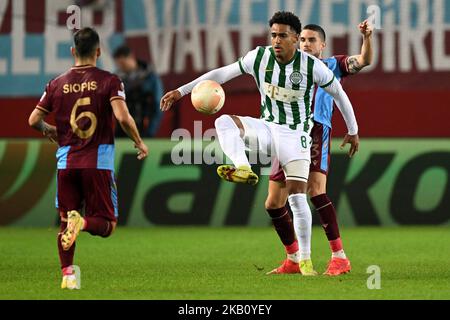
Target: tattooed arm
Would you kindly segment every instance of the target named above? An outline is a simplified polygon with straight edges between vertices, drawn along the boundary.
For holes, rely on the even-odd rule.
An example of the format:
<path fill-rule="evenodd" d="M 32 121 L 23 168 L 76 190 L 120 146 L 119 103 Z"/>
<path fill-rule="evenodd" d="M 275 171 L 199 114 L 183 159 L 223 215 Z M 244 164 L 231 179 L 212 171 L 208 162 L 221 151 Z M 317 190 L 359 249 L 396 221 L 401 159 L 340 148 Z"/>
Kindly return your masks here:
<path fill-rule="evenodd" d="M 360 56 L 358 55 L 349 56 L 347 59 L 348 72 L 351 74 L 355 74 L 362 70 L 365 67 L 371 64 L 373 60 L 373 55 L 372 36 L 373 30 L 366 20 L 359 25 L 359 29 L 363 37 L 363 42 Z"/>
<path fill-rule="evenodd" d="M 56 127 L 47 123 L 43 120 L 47 114 L 46 112 L 42 111 L 41 107 L 37 106 L 31 114 L 29 118 L 29 125 L 35 129 L 40 132 L 45 136 L 51 141 L 55 143 L 57 142 L 57 131 Z"/>

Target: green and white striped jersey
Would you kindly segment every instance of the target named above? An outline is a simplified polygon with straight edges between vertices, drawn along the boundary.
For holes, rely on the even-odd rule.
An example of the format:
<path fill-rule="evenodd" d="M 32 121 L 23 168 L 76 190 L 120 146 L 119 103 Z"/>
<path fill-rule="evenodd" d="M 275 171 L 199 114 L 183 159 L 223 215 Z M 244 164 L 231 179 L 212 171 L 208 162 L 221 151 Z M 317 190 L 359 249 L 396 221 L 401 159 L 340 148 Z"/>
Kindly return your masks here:
<path fill-rule="evenodd" d="M 292 129 L 303 128 L 304 131 L 309 133 L 312 126 L 312 112 L 311 108 L 314 91 L 314 84 L 324 87 L 330 86 L 334 79 L 334 74 L 318 59 L 304 52 L 297 50 L 293 58 L 286 64 L 279 63 L 275 58 L 275 54 L 271 46 L 259 47 L 249 52 L 239 60 L 239 65 L 242 73 L 249 74 L 254 77 L 261 96 L 261 117 L 267 121 L 290 126 Z"/>

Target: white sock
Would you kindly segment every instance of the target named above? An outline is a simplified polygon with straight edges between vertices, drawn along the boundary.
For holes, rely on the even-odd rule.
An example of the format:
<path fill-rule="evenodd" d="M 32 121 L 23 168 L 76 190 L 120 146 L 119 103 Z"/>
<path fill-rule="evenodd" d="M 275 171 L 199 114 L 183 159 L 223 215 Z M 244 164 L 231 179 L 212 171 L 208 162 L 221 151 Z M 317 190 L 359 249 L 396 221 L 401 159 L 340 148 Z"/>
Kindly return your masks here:
<path fill-rule="evenodd" d="M 337 258 L 346 259 L 346 256 L 344 251 L 343 249 L 335 252 L 332 252 L 332 258 Z"/>
<path fill-rule="evenodd" d="M 226 155 L 233 163 L 236 167 L 245 166 L 251 167 L 245 152 L 245 144 L 243 140 L 240 136 L 240 131 L 239 129 L 231 117 L 227 115 L 223 115 L 215 120 L 215 126 L 219 141 L 222 149 Z"/>
<path fill-rule="evenodd" d="M 298 251 L 295 253 L 291 254 L 287 254 L 287 258 L 292 261 L 296 263 L 299 263 L 300 261 L 300 252 Z"/>
<path fill-rule="evenodd" d="M 294 227 L 299 242 L 300 254 L 300 260 L 306 260 L 310 259 L 311 253 L 311 244 L 312 222 L 312 217 L 311 212 L 309 206 L 307 202 L 306 194 L 293 194 L 288 198 L 291 209 L 293 213 Z"/>

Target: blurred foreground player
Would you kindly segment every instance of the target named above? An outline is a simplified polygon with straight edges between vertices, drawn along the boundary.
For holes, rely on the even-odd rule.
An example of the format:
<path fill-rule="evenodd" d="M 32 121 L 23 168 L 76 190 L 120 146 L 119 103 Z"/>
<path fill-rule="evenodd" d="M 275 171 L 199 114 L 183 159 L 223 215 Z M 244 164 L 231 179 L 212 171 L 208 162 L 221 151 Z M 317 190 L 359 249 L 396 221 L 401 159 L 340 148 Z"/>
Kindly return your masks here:
<path fill-rule="evenodd" d="M 86 231 L 93 235 L 109 237 L 115 229 L 118 214 L 117 190 L 114 178 L 114 139 L 113 114 L 138 149 L 138 159 L 142 161 L 147 155 L 148 151 L 139 134 L 134 121 L 130 115 L 125 100 L 124 88 L 119 78 L 115 75 L 97 68 L 96 63 L 100 54 L 99 37 L 96 31 L 90 28 L 84 28 L 74 34 L 74 47 L 70 48 L 75 60 L 75 66 L 63 74 L 49 82 L 42 97 L 29 119 L 29 124 L 51 140 L 57 142 L 59 146 L 56 154 L 57 160 L 57 186 L 56 205 L 61 218 L 60 232 L 58 236 L 58 249 L 63 275 L 62 288 L 79 289 L 72 265 L 75 249 L 75 241 L 80 231 Z M 56 128 L 43 121 L 44 117 L 51 112 L 55 114 Z M 82 217 L 78 212 L 84 206 L 86 216 Z"/>

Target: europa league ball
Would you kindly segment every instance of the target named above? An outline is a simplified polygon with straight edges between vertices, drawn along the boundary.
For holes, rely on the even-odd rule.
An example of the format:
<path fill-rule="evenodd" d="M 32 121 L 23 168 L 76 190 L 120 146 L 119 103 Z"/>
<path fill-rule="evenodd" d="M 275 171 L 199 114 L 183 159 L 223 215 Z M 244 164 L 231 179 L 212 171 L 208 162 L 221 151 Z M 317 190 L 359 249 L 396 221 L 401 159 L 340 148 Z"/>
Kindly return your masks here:
<path fill-rule="evenodd" d="M 223 107 L 225 100 L 225 94 L 223 89 L 220 84 L 214 81 L 210 80 L 205 80 L 198 83 L 193 89 L 191 95 L 191 100 L 193 105 L 196 110 L 202 113 L 209 114 L 213 114 L 219 111 Z"/>

